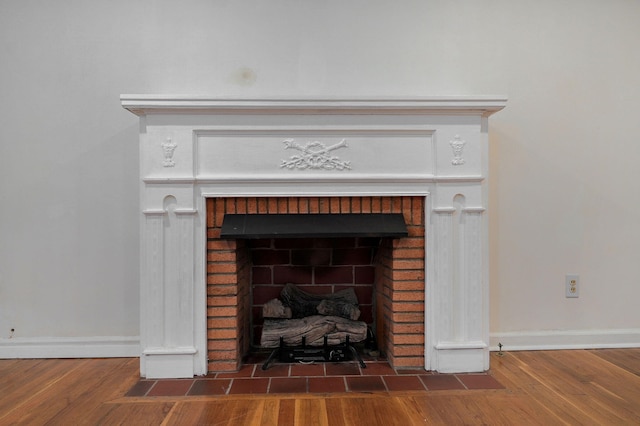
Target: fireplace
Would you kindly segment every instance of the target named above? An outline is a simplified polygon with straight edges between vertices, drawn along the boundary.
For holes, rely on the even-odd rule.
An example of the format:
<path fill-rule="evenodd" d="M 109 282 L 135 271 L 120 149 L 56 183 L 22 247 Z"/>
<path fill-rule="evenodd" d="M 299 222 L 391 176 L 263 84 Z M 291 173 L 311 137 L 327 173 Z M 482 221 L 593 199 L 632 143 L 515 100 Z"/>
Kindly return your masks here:
<path fill-rule="evenodd" d="M 425 247 L 424 198 L 408 196 L 377 197 L 321 197 L 209 198 L 206 203 L 207 217 L 208 371 L 237 370 L 250 345 L 258 345 L 262 322 L 261 305 L 278 296 L 285 285 L 292 282 L 302 290 L 316 294 L 331 293 L 352 288 L 358 297 L 361 318 L 375 329 L 378 345 L 392 366 L 398 368 L 422 368 L 424 364 L 424 303 Z M 341 237 L 328 221 L 325 229 L 313 231 L 318 238 L 267 238 L 234 240 L 220 236 L 224 218 L 230 214 L 281 214 L 305 216 L 355 214 L 359 215 L 402 214 L 407 235 L 400 238 L 391 238 L 379 231 Z"/>
<path fill-rule="evenodd" d="M 264 238 L 248 239 L 223 238 L 220 232 L 226 214 L 402 214 L 409 235 L 400 238 L 374 237 L 377 262 L 336 264 L 321 259 L 328 252 L 318 249 L 313 278 L 299 284 L 311 286 L 352 286 L 363 295 L 376 295 L 362 304 L 366 316 L 376 326 L 379 343 L 393 367 L 455 372 L 486 371 L 489 367 L 488 329 L 487 190 L 488 116 L 504 107 L 506 100 L 500 97 L 452 97 L 409 99 L 297 99 L 253 100 L 143 95 L 122 95 L 122 105 L 140 117 L 141 231 L 141 375 L 148 378 L 191 377 L 213 371 L 237 370 L 260 328 L 254 293 L 274 291 L 286 281 L 299 279 L 296 273 L 313 267 L 294 262 L 259 264 L 255 250 L 271 257 L 255 245 L 291 245 L 293 240 Z M 306 252 L 319 245 L 348 245 L 354 255 L 344 251 L 329 256 L 357 257 L 372 249 L 372 241 L 362 237 L 321 240 L 296 236 L 297 243 L 307 243 Z"/>

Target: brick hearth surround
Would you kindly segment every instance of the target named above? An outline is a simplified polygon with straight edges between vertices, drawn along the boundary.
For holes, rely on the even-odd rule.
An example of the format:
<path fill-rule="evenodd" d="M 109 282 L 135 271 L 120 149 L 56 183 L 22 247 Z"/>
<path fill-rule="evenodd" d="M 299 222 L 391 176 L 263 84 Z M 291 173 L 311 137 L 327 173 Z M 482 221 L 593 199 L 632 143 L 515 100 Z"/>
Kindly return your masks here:
<path fill-rule="evenodd" d="M 424 197 L 316 197 L 208 198 L 206 202 L 207 220 L 207 310 L 208 372 L 233 371 L 239 369 L 243 356 L 249 352 L 251 315 L 257 320 L 256 306 L 252 306 L 251 289 L 251 266 L 245 241 L 219 239 L 224 214 L 288 213 L 293 214 L 324 213 L 403 213 L 410 236 L 399 239 L 383 239 L 377 252 L 375 267 L 375 291 L 378 342 L 393 368 L 420 368 L 424 366 L 424 297 L 425 293 L 424 282 L 425 228 L 424 219 Z"/>

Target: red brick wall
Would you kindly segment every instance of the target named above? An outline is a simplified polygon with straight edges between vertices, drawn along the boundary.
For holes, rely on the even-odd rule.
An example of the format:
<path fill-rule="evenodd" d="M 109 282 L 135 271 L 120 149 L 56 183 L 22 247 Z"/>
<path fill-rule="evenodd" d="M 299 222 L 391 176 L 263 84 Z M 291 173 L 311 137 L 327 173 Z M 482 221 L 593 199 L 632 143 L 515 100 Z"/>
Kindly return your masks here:
<path fill-rule="evenodd" d="M 248 352 L 250 331 L 249 324 L 246 319 L 250 316 L 250 266 L 244 241 L 219 240 L 220 225 L 208 211 L 207 274 L 207 326 L 208 348 L 208 371 L 236 371 L 241 365 L 241 357 Z"/>
<path fill-rule="evenodd" d="M 334 291 L 341 285 L 352 285 L 364 292 L 364 276 L 369 276 L 374 268 L 379 346 L 395 368 L 423 367 L 424 363 L 424 257 L 425 248 L 423 197 L 303 197 L 298 198 L 207 198 L 207 266 L 209 371 L 227 371 L 239 369 L 242 357 L 248 352 L 251 317 L 256 317 L 257 313 L 251 314 L 250 278 L 253 274 L 254 285 L 272 285 L 259 297 L 266 298 L 269 291 L 280 293 L 276 288 L 284 281 L 306 285 L 329 286 L 334 278 L 343 276 L 337 280 L 350 282 L 335 283 Z M 309 255 L 316 249 L 316 262 L 321 262 L 324 255 L 319 245 L 326 244 L 319 240 L 297 252 L 291 240 L 262 240 L 251 242 L 254 250 L 251 255 L 243 242 L 218 239 L 224 213 L 403 213 L 410 235 L 403 239 L 385 240 L 377 254 L 377 266 L 363 265 L 361 261 L 350 260 L 348 265 L 317 265 L 309 271 L 309 266 L 295 265 L 305 252 Z M 358 249 L 367 248 L 366 239 L 346 239 Z M 276 256 L 266 265 L 255 265 L 260 256 Z M 285 255 L 277 250 L 286 250 L 289 263 L 282 264 Z M 333 258 L 340 248 L 336 246 L 329 256 Z M 344 278 L 353 274 L 353 281 Z M 340 241 L 333 241 L 331 245 L 339 245 Z M 261 255 L 255 252 L 265 249 L 269 246 Z M 253 271 L 248 260 L 253 259 Z M 329 275 L 321 278 L 323 270 Z M 347 256 L 343 251 L 336 256 Z M 361 251 L 353 257 L 363 256 Z M 324 292 L 322 287 L 313 290 Z"/>

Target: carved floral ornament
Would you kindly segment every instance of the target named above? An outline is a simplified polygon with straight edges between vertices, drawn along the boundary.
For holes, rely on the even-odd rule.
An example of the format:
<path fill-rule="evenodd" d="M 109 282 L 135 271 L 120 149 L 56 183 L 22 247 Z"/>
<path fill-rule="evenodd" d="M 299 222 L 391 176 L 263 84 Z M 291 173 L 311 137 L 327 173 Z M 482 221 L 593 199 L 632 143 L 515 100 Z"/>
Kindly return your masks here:
<path fill-rule="evenodd" d="M 338 143 L 328 146 L 320 141 L 308 141 L 305 145 L 301 145 L 293 139 L 287 139 L 283 141 L 286 149 L 293 149 L 299 151 L 301 154 L 292 155 L 289 159 L 281 160 L 280 168 L 297 169 L 350 170 L 351 166 L 350 161 L 345 161 L 336 156 L 329 154 L 338 149 L 348 147 L 345 138 Z"/>
<path fill-rule="evenodd" d="M 161 144 L 163 152 L 164 157 L 163 166 L 166 167 L 174 167 L 176 162 L 172 159 L 177 145 L 169 136 L 164 143 Z"/>
<path fill-rule="evenodd" d="M 466 141 L 462 140 L 459 135 L 456 135 L 453 140 L 449 142 L 452 148 L 454 157 L 451 161 L 452 165 L 462 165 L 466 163 L 463 157 L 463 152 Z"/>

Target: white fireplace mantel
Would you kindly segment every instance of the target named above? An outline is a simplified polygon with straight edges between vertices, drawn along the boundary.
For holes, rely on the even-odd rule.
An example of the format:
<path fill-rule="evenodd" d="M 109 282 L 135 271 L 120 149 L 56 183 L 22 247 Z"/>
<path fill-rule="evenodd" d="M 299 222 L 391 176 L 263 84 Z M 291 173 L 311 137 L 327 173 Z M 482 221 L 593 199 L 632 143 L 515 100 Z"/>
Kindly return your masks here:
<path fill-rule="evenodd" d="M 488 117 L 506 106 L 506 97 L 497 96 L 360 99 L 224 99 L 203 96 L 121 95 L 122 106 L 140 117 L 141 299 L 141 375 L 150 378 L 187 377 L 207 374 L 205 199 L 209 197 L 410 195 L 425 197 L 426 249 L 425 294 L 425 369 L 446 372 L 477 372 L 489 369 L 488 248 L 487 196 Z M 328 163 L 313 160 L 328 152 Z"/>

